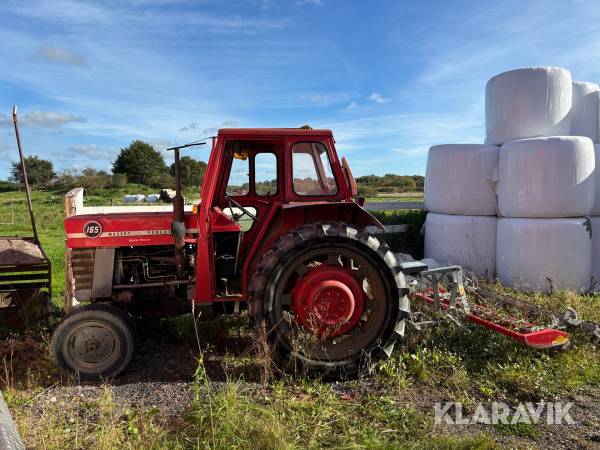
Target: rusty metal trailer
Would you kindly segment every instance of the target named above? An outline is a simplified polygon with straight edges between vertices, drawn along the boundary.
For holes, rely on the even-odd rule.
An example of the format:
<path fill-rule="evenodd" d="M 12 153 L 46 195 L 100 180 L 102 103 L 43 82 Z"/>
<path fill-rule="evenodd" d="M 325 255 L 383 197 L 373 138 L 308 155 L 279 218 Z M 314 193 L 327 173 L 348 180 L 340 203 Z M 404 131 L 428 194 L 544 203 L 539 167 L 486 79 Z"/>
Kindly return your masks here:
<path fill-rule="evenodd" d="M 20 140 L 17 117 L 17 107 L 13 108 L 13 121 L 23 175 L 23 181 L 32 229 L 32 237 L 0 236 L 0 330 L 9 332 L 22 331 L 34 324 L 47 321 L 49 317 L 50 302 L 52 295 L 51 263 L 45 252 L 39 240 L 32 205 L 26 166 Z"/>

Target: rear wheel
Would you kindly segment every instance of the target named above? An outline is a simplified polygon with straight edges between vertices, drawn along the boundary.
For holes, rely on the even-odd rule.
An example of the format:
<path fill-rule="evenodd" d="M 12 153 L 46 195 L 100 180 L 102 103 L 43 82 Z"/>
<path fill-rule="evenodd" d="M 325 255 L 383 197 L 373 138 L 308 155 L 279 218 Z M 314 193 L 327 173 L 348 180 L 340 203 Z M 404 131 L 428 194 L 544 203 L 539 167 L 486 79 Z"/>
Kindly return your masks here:
<path fill-rule="evenodd" d="M 267 321 L 270 342 L 276 361 L 298 368 L 350 374 L 356 371 L 363 361 L 377 358 L 393 345 L 398 330 L 397 326 L 406 316 L 407 303 L 404 278 L 392 253 L 376 239 L 342 223 L 324 223 L 302 227 L 278 240 L 271 251 L 263 256 L 255 282 L 256 289 L 252 301 L 253 314 Z"/>
<path fill-rule="evenodd" d="M 50 345 L 51 356 L 56 365 L 65 373 L 76 373 L 81 379 L 92 380 L 98 380 L 118 375 L 127 367 L 132 358 L 134 349 L 134 339 L 133 324 L 131 320 L 123 311 L 106 304 L 96 304 L 77 309 L 71 314 L 64 318 L 53 333 Z"/>

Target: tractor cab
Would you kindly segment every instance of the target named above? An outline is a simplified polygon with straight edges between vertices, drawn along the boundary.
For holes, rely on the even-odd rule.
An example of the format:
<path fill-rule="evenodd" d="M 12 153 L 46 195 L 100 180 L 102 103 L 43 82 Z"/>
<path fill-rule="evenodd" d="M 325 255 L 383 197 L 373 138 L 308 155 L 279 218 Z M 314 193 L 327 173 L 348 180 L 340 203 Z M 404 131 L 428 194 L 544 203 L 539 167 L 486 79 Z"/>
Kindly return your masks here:
<path fill-rule="evenodd" d="M 306 129 L 274 129 L 264 130 L 225 129 L 220 131 L 213 148 L 202 189 L 200 208 L 210 219 L 206 230 L 212 237 L 211 242 L 214 265 L 213 280 L 216 296 L 220 298 L 244 297 L 243 272 L 244 264 L 252 254 L 254 249 L 272 230 L 269 225 L 277 212 L 298 205 L 310 205 L 352 201 L 352 189 L 353 179 L 348 167 L 346 171 L 336 154 L 331 131 Z"/>

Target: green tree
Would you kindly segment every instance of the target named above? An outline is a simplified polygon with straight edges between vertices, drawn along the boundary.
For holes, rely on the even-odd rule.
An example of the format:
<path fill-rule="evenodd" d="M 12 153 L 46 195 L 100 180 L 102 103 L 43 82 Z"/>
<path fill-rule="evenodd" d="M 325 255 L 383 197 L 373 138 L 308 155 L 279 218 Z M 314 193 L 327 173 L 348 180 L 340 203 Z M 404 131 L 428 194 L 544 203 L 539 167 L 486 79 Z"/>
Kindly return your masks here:
<path fill-rule="evenodd" d="M 161 153 L 148 144 L 139 140 L 135 140 L 128 147 L 122 148 L 116 160 L 114 161 L 112 169 L 114 174 L 125 174 L 129 182 L 136 183 L 147 184 L 151 178 L 167 173 L 167 167 Z"/>
<path fill-rule="evenodd" d="M 414 175 L 411 177 L 415 180 L 416 186 L 417 191 L 423 191 L 424 187 L 424 177 L 419 175 Z"/>
<path fill-rule="evenodd" d="M 200 186 L 201 182 L 206 170 L 207 165 L 204 161 L 199 161 L 189 156 L 184 156 L 180 158 L 181 182 L 183 186 Z M 173 163 L 170 168 L 171 175 L 175 177 L 175 166 Z"/>
<path fill-rule="evenodd" d="M 25 158 L 25 163 L 27 171 L 29 184 L 33 187 L 38 187 L 46 185 L 54 178 L 56 174 L 54 171 L 53 163 L 50 161 L 42 159 L 36 156 L 29 156 Z M 12 162 L 11 173 L 9 179 L 14 182 L 21 184 L 25 183 L 24 182 L 23 172 L 21 162 Z"/>
<path fill-rule="evenodd" d="M 93 192 L 98 191 L 105 188 L 111 184 L 111 176 L 106 172 L 101 170 L 99 171 L 93 168 L 88 167 L 83 170 L 78 178 L 78 182 L 79 186 L 84 187 L 86 191 Z"/>

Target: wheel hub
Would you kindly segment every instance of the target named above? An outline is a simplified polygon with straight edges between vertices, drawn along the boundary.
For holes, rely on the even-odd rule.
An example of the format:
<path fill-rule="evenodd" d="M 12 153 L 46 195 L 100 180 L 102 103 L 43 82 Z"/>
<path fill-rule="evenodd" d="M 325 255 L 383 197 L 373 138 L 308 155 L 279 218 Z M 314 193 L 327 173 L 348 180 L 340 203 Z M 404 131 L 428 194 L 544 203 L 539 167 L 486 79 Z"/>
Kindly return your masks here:
<path fill-rule="evenodd" d="M 115 346 L 114 338 L 108 330 L 98 327 L 88 327 L 74 336 L 73 347 L 75 354 L 79 359 L 88 363 L 96 363 L 104 361 L 111 356 Z"/>
<path fill-rule="evenodd" d="M 365 295 L 359 280 L 351 274 L 350 270 L 340 267 L 334 267 L 326 265 L 321 265 L 308 271 L 298 282 L 293 295 L 293 306 L 296 317 L 300 324 L 319 335 L 335 336 L 347 333 L 358 323 L 364 311 Z"/>

